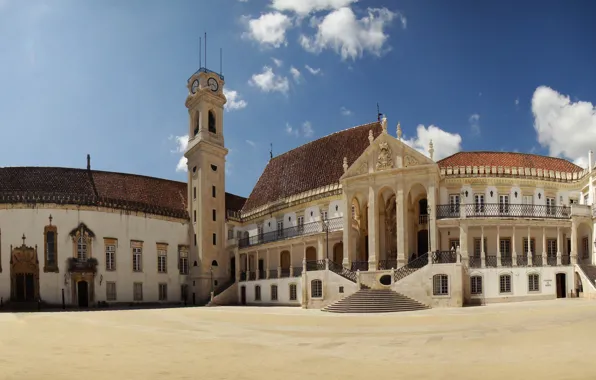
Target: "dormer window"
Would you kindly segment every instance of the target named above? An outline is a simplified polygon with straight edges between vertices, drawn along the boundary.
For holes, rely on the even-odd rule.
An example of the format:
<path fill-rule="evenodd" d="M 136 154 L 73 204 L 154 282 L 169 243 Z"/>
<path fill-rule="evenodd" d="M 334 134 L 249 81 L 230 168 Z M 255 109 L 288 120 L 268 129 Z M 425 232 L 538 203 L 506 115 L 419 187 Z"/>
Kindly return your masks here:
<path fill-rule="evenodd" d="M 216 121 L 214 113 L 210 110 L 208 113 L 208 128 L 209 132 L 214 133 L 216 133 Z"/>

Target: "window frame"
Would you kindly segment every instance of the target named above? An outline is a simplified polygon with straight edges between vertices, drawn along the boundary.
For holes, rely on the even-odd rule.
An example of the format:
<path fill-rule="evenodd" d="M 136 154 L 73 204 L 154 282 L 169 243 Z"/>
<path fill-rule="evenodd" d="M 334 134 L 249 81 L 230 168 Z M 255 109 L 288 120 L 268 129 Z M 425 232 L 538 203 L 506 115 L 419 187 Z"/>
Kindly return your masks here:
<path fill-rule="evenodd" d="M 499 294 L 512 294 L 512 277 L 510 273 L 504 273 L 499 275 Z"/>
<path fill-rule="evenodd" d="M 297 301 L 297 284 L 293 283 L 292 283 L 290 284 L 289 285 L 289 300 L 292 301 Z"/>
<path fill-rule="evenodd" d="M 470 288 L 471 294 L 472 296 L 476 296 L 483 295 L 483 277 L 480 275 L 472 275 L 470 278 Z"/>
<path fill-rule="evenodd" d="M 254 290 L 254 295 L 255 301 L 261 301 L 261 286 L 259 285 L 255 285 Z"/>
<path fill-rule="evenodd" d="M 311 298 L 315 299 L 322 299 L 323 297 L 323 291 L 322 280 L 318 279 L 315 279 L 311 280 L 310 285 Z"/>
<path fill-rule="evenodd" d="M 158 300 L 161 301 L 167 301 L 168 299 L 168 290 L 167 283 L 158 283 Z"/>
<path fill-rule="evenodd" d="M 114 281 L 106 281 L 106 301 L 117 301 L 117 293 L 116 282 Z M 113 292 L 110 291 L 110 287 L 113 286 Z"/>
<path fill-rule="evenodd" d="M 278 288 L 277 284 L 271 284 L 271 301 L 278 301 Z"/>
<path fill-rule="evenodd" d="M 178 250 L 178 266 L 179 274 L 184 275 L 188 275 L 189 271 L 189 253 L 188 249 L 184 246 L 180 246 Z"/>
<path fill-rule="evenodd" d="M 433 277 L 433 297 L 440 297 L 449 296 L 450 292 L 449 291 L 449 276 L 446 274 L 435 274 Z"/>
<path fill-rule="evenodd" d="M 116 246 L 115 242 L 105 242 L 104 244 L 105 260 L 105 270 L 108 271 L 115 271 L 116 269 Z"/>
<path fill-rule="evenodd" d="M 133 282 L 133 301 L 136 302 L 142 302 L 143 300 L 143 283 L 141 282 Z"/>
<path fill-rule="evenodd" d="M 541 291 L 540 286 L 540 275 L 537 273 L 529 273 L 528 276 L 528 292 L 531 293 L 538 293 Z"/>
<path fill-rule="evenodd" d="M 57 226 L 51 224 L 44 227 L 44 267 L 43 269 L 45 273 L 52 272 L 59 273 L 58 262 L 58 233 Z M 52 234 L 53 238 L 52 248 L 51 255 L 50 254 L 49 240 L 48 238 L 49 234 Z M 53 260 L 49 257 L 52 256 Z M 1 264 L 0 266 L 0 272 L 1 270 Z"/>
<path fill-rule="evenodd" d="M 158 247 L 157 252 L 157 272 L 162 274 L 166 274 L 167 272 L 167 250 L 161 247 Z"/>
<path fill-rule="evenodd" d="M 140 246 L 133 246 L 132 249 L 132 271 L 138 273 L 143 272 L 143 247 L 139 245 Z"/>

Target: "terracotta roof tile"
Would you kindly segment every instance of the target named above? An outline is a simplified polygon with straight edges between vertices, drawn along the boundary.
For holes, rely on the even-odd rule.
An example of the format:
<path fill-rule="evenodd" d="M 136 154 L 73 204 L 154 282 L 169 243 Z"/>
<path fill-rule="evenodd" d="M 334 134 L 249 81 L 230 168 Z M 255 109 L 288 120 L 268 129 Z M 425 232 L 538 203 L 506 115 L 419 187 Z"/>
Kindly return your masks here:
<path fill-rule="evenodd" d="M 490 166 L 517 167 L 532 168 L 565 172 L 579 172 L 584 169 L 564 159 L 552 157 L 523 153 L 503 152 L 473 151 L 471 152 L 458 152 L 437 162 L 441 168 L 460 166 Z"/>
<path fill-rule="evenodd" d="M 71 168 L 41 167 L 6 167 L 0 169 L 0 203 L 54 203 L 84 205 L 104 206 L 180 218 L 188 219 L 187 204 L 187 183 L 138 175 Z M 245 198 L 226 193 L 226 206 L 235 211 L 239 210 L 243 205 Z"/>
<path fill-rule="evenodd" d="M 369 132 L 372 128 L 374 137 L 378 136 L 381 132 L 381 126 L 379 122 L 374 122 L 341 131 L 308 143 L 271 159 L 267 165 L 245 204 L 242 210 L 247 211 L 287 197 L 296 194 L 339 182 L 339 178 L 343 175 L 343 157 L 347 156 L 348 164 L 352 164 L 364 151 L 370 144 L 368 138 Z"/>

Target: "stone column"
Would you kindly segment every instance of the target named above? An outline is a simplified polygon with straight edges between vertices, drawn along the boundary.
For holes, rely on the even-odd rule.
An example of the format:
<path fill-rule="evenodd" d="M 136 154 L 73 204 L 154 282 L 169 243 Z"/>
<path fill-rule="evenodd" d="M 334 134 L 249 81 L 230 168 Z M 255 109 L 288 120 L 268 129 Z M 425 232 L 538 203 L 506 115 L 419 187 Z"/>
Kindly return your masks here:
<path fill-rule="evenodd" d="M 325 258 L 325 240 L 324 242 L 325 237 L 321 236 L 320 235 L 317 239 L 317 260 L 324 260 Z"/>
<path fill-rule="evenodd" d="M 267 249 L 266 252 L 266 269 L 265 278 L 268 279 L 270 278 L 269 267 L 270 269 L 270 262 L 269 249 Z"/>
<path fill-rule="evenodd" d="M 256 255 L 255 262 L 256 260 L 255 266 L 256 264 L 256 271 L 255 269 L 256 275 L 256 280 L 259 280 L 260 278 L 259 257 L 259 252 L 257 249 L 255 257 Z"/>
<path fill-rule="evenodd" d="M 532 258 L 531 241 L 531 229 L 528 225 L 528 231 L 527 244 L 528 248 L 527 254 L 528 266 L 532 266 L 533 264 Z"/>
<path fill-rule="evenodd" d="M 342 263 L 344 267 L 349 268 L 351 260 L 350 259 L 350 255 L 352 240 L 353 233 L 352 228 L 352 217 L 351 206 L 352 194 L 347 192 L 344 189 L 343 197 L 344 211 L 345 209 L 343 220 L 343 259 Z"/>
<path fill-rule="evenodd" d="M 237 284 L 240 280 L 240 276 L 241 266 L 239 251 L 238 247 L 236 246 L 234 249 L 234 254 L 236 266 L 235 264 L 235 276 Z"/>
<path fill-rule="evenodd" d="M 557 227 L 557 264 L 558 266 L 562 265 L 561 242 L 562 239 L 561 234 L 560 227 Z"/>
<path fill-rule="evenodd" d="M 428 227 L 429 225 L 431 239 L 430 246 L 430 250 L 433 252 L 438 249 L 436 217 L 435 184 L 431 183 L 428 188 L 427 203 L 430 208 L 430 212 L 428 217 L 429 221 Z"/>
<path fill-rule="evenodd" d="M 377 269 L 377 257 L 379 245 L 378 237 L 379 215 L 377 201 L 377 195 L 376 190 L 373 186 L 369 186 L 368 205 L 368 237 L 369 249 L 368 270 L 372 271 Z"/>
<path fill-rule="evenodd" d="M 282 271 L 281 262 L 281 248 L 279 248 L 277 249 L 278 263 L 277 274 L 277 278 L 282 278 L 281 271 Z"/>
<path fill-rule="evenodd" d="M 289 269 L 290 273 L 290 277 L 293 277 L 293 245 L 290 245 L 290 251 L 289 249 L 290 257 L 290 267 Z"/>
<path fill-rule="evenodd" d="M 398 181 L 396 192 L 396 227 L 397 249 L 397 268 L 402 267 L 406 262 L 406 241 L 405 237 L 406 233 L 406 228 L 408 221 L 404 216 L 406 207 L 404 196 L 403 182 Z"/>
<path fill-rule="evenodd" d="M 546 238 L 546 234 L 545 227 L 543 227 L 542 230 L 542 262 L 543 266 L 546 266 L 547 264 L 547 255 Z"/>
<path fill-rule="evenodd" d="M 496 240 L 497 248 L 497 266 L 500 267 L 502 266 L 501 258 L 500 243 L 500 227 L 501 226 L 497 225 L 497 236 Z"/>
<path fill-rule="evenodd" d="M 486 267 L 486 253 L 484 249 L 484 239 L 485 241 L 484 232 L 484 226 L 481 226 L 481 248 L 480 246 L 481 254 L 481 267 L 484 268 Z"/>
<path fill-rule="evenodd" d="M 571 251 L 570 256 L 571 264 L 573 265 L 577 264 L 577 222 L 573 219 L 572 218 L 571 233 Z"/>
<path fill-rule="evenodd" d="M 513 225 L 512 230 L 512 248 L 511 246 L 512 254 L 512 266 L 517 266 L 517 261 L 516 242 L 516 233 L 515 225 Z"/>
<path fill-rule="evenodd" d="M 466 222 L 461 223 L 463 222 L 460 221 L 460 244 L 459 253 L 461 254 L 462 258 L 462 262 L 465 266 L 467 264 L 469 259 L 468 244 L 468 226 Z M 459 254 L 457 260 L 459 263 Z"/>

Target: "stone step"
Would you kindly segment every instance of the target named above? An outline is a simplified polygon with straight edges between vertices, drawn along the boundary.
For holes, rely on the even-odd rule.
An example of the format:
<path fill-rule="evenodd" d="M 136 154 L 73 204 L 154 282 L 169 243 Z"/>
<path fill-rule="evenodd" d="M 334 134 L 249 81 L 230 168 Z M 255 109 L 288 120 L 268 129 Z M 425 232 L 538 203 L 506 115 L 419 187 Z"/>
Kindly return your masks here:
<path fill-rule="evenodd" d="M 414 311 L 427 309 L 429 307 L 410 298 L 389 289 L 361 289 L 355 293 L 322 309 L 324 311 L 338 313 L 379 313 L 409 311 Z"/>

